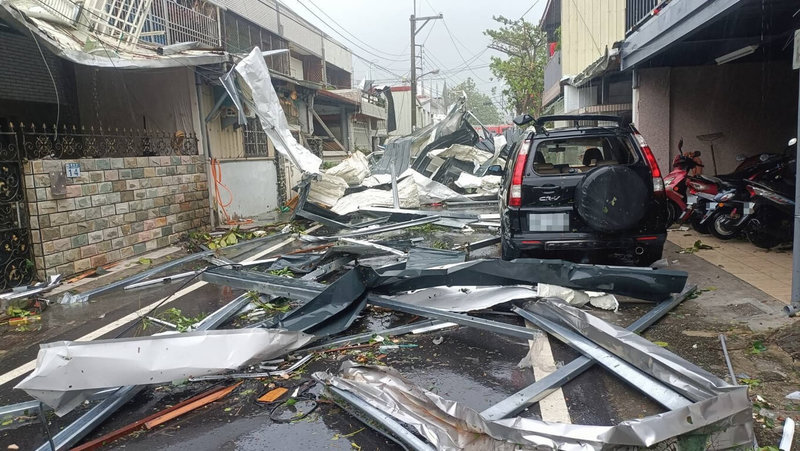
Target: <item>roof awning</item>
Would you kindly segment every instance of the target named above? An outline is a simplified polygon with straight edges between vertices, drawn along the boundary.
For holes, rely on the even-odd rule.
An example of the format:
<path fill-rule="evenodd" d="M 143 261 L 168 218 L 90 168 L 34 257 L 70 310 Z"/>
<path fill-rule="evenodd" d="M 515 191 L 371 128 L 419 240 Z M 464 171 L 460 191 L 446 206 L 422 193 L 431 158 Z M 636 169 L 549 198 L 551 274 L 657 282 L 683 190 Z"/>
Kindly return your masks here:
<path fill-rule="evenodd" d="M 185 50 L 169 55 L 159 55 L 157 46 L 144 44 L 136 46 L 132 49 L 123 49 L 110 39 L 90 32 L 81 30 L 66 23 L 58 21 L 51 21 L 25 15 L 8 0 L 0 0 L 0 17 L 16 30 L 25 34 L 33 34 L 39 42 L 55 55 L 80 65 L 121 69 L 148 69 L 215 64 L 230 61 L 230 55 L 226 52 L 218 50 Z"/>
<path fill-rule="evenodd" d="M 619 50 L 615 48 L 610 51 L 610 53 L 607 47 L 604 55 L 587 67 L 584 71 L 573 77 L 570 84 L 577 87 L 581 87 L 597 77 L 604 75 L 610 72 L 618 72 L 620 68 L 620 63 Z"/>
<path fill-rule="evenodd" d="M 665 51 L 695 31 L 711 23 L 736 6 L 746 2 L 746 0 L 718 0 L 714 1 L 700 0 L 683 0 L 676 2 L 670 2 L 665 8 L 625 39 L 622 49 L 621 69 L 625 70 L 636 66 Z"/>

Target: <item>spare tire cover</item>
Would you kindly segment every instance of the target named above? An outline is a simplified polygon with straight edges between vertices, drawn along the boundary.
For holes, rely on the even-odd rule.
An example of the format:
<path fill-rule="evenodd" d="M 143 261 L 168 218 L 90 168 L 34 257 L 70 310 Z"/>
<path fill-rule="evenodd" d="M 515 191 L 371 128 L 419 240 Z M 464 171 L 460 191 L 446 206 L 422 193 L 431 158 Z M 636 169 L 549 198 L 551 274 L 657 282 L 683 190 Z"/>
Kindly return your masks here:
<path fill-rule="evenodd" d="M 575 196 L 575 203 L 577 212 L 584 221 L 592 228 L 601 232 L 610 233 L 628 230 L 636 226 L 646 213 L 649 190 L 642 177 L 626 166 L 603 166 L 590 171 L 576 187 Z"/>

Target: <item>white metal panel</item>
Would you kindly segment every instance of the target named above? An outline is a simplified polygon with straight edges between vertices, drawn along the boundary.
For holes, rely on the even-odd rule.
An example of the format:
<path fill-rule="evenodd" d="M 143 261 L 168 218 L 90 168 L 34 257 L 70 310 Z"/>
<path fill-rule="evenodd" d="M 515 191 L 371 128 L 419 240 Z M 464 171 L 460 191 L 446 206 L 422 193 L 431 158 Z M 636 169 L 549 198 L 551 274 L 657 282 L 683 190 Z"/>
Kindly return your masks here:
<path fill-rule="evenodd" d="M 295 79 L 300 80 L 305 80 L 304 73 L 303 63 L 301 60 L 291 57 L 290 60 L 290 76 Z"/>
<path fill-rule="evenodd" d="M 352 74 L 352 54 L 348 49 L 326 37 L 323 42 L 325 53 L 325 58 L 326 62 L 330 63 Z"/>

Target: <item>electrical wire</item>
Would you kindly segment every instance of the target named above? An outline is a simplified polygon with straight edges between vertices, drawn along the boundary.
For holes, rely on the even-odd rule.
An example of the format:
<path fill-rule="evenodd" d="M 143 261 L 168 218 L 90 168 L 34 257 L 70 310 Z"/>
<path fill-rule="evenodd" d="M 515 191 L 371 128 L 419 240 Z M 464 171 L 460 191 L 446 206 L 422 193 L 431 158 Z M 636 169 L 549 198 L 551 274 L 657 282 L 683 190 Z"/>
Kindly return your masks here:
<path fill-rule="evenodd" d="M 594 46 L 601 56 L 603 52 L 599 47 L 591 30 L 587 24 L 580 10 L 574 0 L 570 0 L 573 6 L 591 39 Z"/>
<path fill-rule="evenodd" d="M 444 26 L 450 38 L 457 53 L 461 59 L 464 64 L 477 79 L 485 83 L 489 83 L 481 77 L 476 74 L 469 66 L 466 60 L 463 55 L 459 49 L 454 37 L 448 26 L 446 21 L 442 20 Z"/>
<path fill-rule="evenodd" d="M 405 61 L 404 59 L 390 58 L 380 55 L 379 54 L 369 50 L 350 39 L 342 33 L 337 31 L 335 28 L 329 26 L 329 29 L 340 36 L 340 37 L 348 42 L 352 45 L 368 54 L 383 60 L 394 62 L 401 62 Z M 326 23 L 326 21 L 318 15 L 306 5 L 302 1 L 298 0 L 298 4 L 299 4 L 316 18 L 322 22 L 322 23 Z"/>
<path fill-rule="evenodd" d="M 389 56 L 398 57 L 406 57 L 409 55 L 403 54 L 397 54 L 386 52 L 382 50 L 378 49 L 363 41 L 356 36 L 352 33 L 345 27 L 340 24 L 328 14 L 312 0 L 308 0 L 310 4 L 316 8 L 326 17 L 332 22 L 356 40 L 361 43 L 377 52 L 379 52 Z M 298 3 L 301 3 L 301 0 L 298 0 Z"/>
<path fill-rule="evenodd" d="M 521 20 L 538 4 L 540 0 L 535 0 L 527 10 L 520 16 L 519 20 Z"/>
<path fill-rule="evenodd" d="M 60 120 L 60 103 L 59 90 L 49 65 L 45 56 L 42 50 L 37 38 L 32 29 L 28 28 L 29 31 L 36 45 L 52 82 L 56 100 L 57 112 L 55 124 L 54 136 L 53 138 L 55 141 L 58 137 L 58 127 Z"/>

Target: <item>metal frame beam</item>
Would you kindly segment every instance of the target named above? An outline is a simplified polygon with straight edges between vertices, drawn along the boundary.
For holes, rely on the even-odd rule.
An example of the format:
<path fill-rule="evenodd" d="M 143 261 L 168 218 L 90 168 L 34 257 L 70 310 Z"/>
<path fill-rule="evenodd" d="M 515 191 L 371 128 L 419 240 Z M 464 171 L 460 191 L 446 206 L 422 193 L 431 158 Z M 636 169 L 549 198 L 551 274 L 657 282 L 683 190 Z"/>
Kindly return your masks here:
<path fill-rule="evenodd" d="M 607 369 L 643 392 L 643 393 L 671 410 L 692 404 L 692 402 L 665 385 L 585 338 L 563 327 L 521 309 L 514 309 L 517 313 L 571 346 L 600 363 Z M 535 337 L 535 332 L 527 328 L 474 317 L 467 315 L 419 306 L 410 305 L 380 296 L 368 296 L 368 302 L 373 305 L 436 319 L 453 322 L 461 325 L 473 327 L 522 339 L 529 340 Z"/>
<path fill-rule="evenodd" d="M 121 387 L 111 395 L 92 408 L 51 438 L 57 450 L 70 448 L 102 423 L 147 386 L 143 385 Z M 235 299 L 210 315 L 198 326 L 196 330 L 210 330 L 223 323 L 237 312 L 241 307 L 243 300 L 250 301 L 246 294 Z M 52 449 L 50 443 L 44 443 L 36 451 L 46 451 Z M 233 308 L 238 305 L 238 309 Z"/>
<path fill-rule="evenodd" d="M 655 379 L 579 334 L 564 327 L 520 308 L 513 308 L 514 312 L 535 325 L 586 356 L 591 358 L 602 365 L 608 370 L 627 382 L 632 386 L 669 409 L 673 410 L 691 405 L 691 401 Z"/>
<path fill-rule="evenodd" d="M 540 401 L 565 384 L 575 378 L 594 365 L 594 361 L 587 357 L 581 356 L 550 374 L 481 412 L 482 417 L 491 420 L 497 420 L 511 416 Z M 691 286 L 679 294 L 674 295 L 661 302 L 626 328 L 633 332 L 642 332 L 659 320 L 674 308 L 692 295 L 696 290 L 697 286 Z"/>

